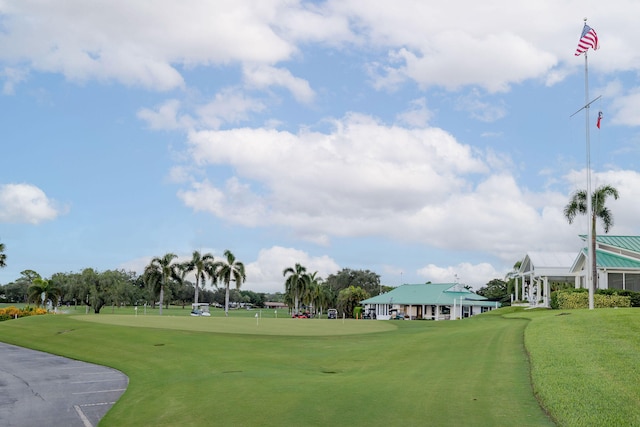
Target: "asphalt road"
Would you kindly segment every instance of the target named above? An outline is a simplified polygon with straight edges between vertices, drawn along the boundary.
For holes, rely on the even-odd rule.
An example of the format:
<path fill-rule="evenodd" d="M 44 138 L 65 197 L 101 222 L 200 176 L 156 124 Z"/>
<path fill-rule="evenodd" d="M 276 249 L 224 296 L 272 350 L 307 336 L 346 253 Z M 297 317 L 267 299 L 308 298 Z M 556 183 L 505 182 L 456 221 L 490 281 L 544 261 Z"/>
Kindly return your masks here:
<path fill-rule="evenodd" d="M 128 378 L 117 370 L 61 357 L 0 342 L 0 426 L 15 427 L 47 426 L 52 427 L 94 427 L 124 392 L 128 384 Z"/>

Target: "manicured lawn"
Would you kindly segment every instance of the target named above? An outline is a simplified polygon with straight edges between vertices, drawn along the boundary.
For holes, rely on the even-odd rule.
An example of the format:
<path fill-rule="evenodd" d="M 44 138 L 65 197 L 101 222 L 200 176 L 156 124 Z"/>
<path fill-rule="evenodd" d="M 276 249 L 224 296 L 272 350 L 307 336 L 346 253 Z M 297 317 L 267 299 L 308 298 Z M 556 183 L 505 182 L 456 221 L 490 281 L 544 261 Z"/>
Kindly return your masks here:
<path fill-rule="evenodd" d="M 276 426 L 302 425 L 337 426 L 416 425 L 420 424 L 481 426 L 498 425 L 540 426 L 552 425 L 533 396 L 523 344 L 523 333 L 528 321 L 488 316 L 456 322 L 398 321 L 394 322 L 274 318 L 263 318 L 258 326 L 254 317 L 202 318 L 171 316 L 164 316 L 64 315 L 31 317 L 0 323 L 0 340 L 114 367 L 126 373 L 130 379 L 128 390 L 103 420 L 102 426 L 152 425 L 157 426 L 193 425 Z M 278 328 L 278 335 L 266 333 L 267 328 Z M 224 333 L 216 332 L 221 325 L 226 325 Z M 308 328 L 308 335 L 301 335 L 301 328 Z"/>
<path fill-rule="evenodd" d="M 640 310 L 636 308 L 619 309 L 571 310 L 519 313 L 518 316 L 527 316 L 533 320 L 525 332 L 526 344 L 531 356 L 534 388 L 544 406 L 553 414 L 559 425 L 566 426 L 640 426 Z"/>

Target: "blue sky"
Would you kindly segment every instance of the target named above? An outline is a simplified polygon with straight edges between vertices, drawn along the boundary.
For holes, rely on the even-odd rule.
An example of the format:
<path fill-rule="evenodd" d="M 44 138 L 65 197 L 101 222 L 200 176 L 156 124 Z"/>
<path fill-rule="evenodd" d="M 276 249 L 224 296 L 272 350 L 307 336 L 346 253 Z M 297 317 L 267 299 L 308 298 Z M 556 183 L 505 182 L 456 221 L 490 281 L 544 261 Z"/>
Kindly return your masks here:
<path fill-rule="evenodd" d="M 455 1 L 435 6 L 416 1 L 248 1 L 67 1 L 62 5 L 40 1 L 0 0 L 0 103 L 2 131 L 0 165 L 0 241 L 6 245 L 7 267 L 0 271 L 0 285 L 16 280 L 22 270 L 32 269 L 44 276 L 87 268 L 142 271 L 151 258 L 171 251 L 185 258 L 195 249 L 220 255 L 228 248 L 247 266 L 246 290 L 283 291 L 282 270 L 299 262 L 324 277 L 342 268 L 369 269 L 380 274 L 384 284 L 460 281 L 478 288 L 493 278 L 501 278 L 529 251 L 578 251 L 587 219 L 568 225 L 561 212 L 573 190 L 586 187 L 585 114 L 569 116 L 585 104 L 584 57 L 573 56 L 586 17 L 599 36 L 601 49 L 589 52 L 589 99 L 601 96 L 590 108 L 592 185 L 609 184 L 619 189 L 621 199 L 608 202 L 616 220 L 611 234 L 638 234 L 639 152 L 640 57 L 634 44 L 640 5 L 630 1 L 568 3 L 544 0 L 520 6 L 508 1 Z M 599 109 L 605 114 L 600 131 L 594 126 Z"/>

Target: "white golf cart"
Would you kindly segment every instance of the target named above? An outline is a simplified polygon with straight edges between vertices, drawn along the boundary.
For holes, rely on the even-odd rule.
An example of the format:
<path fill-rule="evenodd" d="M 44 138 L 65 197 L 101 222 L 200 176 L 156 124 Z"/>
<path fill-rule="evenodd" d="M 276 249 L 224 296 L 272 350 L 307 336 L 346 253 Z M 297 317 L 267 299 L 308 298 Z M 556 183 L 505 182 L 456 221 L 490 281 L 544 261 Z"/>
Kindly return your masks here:
<path fill-rule="evenodd" d="M 207 303 L 193 303 L 192 306 L 192 310 L 190 314 L 192 316 L 203 316 L 207 317 L 211 316 L 209 309 L 209 304 Z"/>

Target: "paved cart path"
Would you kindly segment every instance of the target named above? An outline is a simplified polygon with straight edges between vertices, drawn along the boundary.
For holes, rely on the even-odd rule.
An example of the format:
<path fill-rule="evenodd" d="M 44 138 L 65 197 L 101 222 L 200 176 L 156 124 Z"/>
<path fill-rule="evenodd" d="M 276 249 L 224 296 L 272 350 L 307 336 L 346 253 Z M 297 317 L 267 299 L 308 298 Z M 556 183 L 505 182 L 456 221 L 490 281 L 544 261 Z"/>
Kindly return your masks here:
<path fill-rule="evenodd" d="M 124 392 L 128 384 L 128 378 L 120 372 L 111 368 L 100 366 L 11 345 L 0 342 L 0 426 L 13 427 L 43 426 L 56 427 L 94 427 Z"/>

